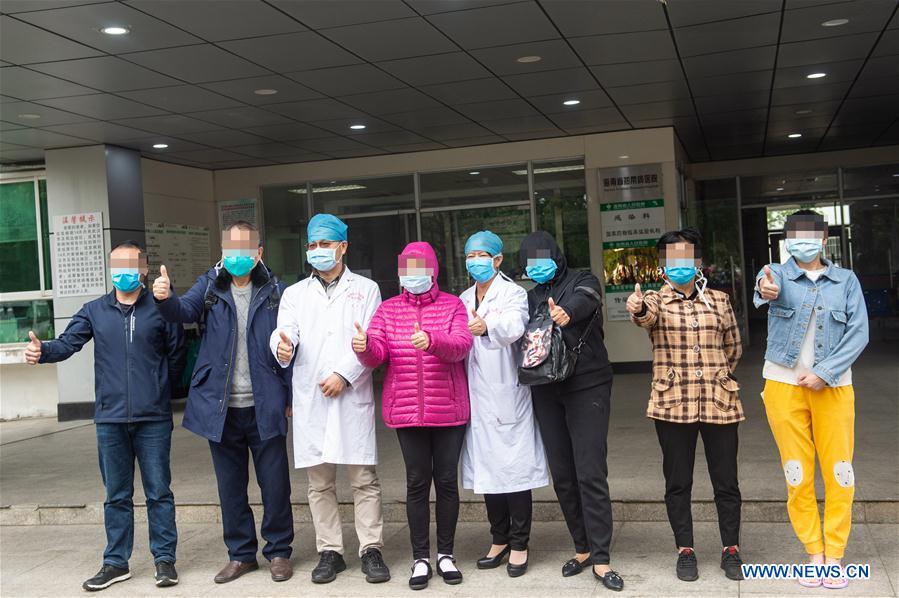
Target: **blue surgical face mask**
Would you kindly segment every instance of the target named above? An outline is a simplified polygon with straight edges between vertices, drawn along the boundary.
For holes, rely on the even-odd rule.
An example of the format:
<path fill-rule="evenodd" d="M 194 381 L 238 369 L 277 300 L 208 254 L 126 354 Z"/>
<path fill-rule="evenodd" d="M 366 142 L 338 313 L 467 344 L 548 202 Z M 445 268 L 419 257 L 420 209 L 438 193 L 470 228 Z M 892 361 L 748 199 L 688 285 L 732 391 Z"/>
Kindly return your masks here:
<path fill-rule="evenodd" d="M 253 256 L 239 253 L 240 250 L 232 250 L 233 253 L 226 250 L 223 260 L 223 266 L 231 275 L 239 277 L 247 275 L 252 270 L 255 265 Z"/>
<path fill-rule="evenodd" d="M 140 285 L 140 274 L 138 268 L 111 268 L 111 278 L 113 286 L 117 289 L 123 292 L 131 292 L 137 289 Z"/>
<path fill-rule="evenodd" d="M 307 262 L 316 270 L 322 272 L 330 271 L 337 265 L 336 252 L 336 248 L 330 248 L 318 247 L 311 250 L 307 250 L 306 255 Z"/>
<path fill-rule="evenodd" d="M 785 244 L 787 250 L 798 262 L 807 263 L 813 262 L 822 251 L 823 247 L 821 239 L 810 238 L 787 238 Z"/>
<path fill-rule="evenodd" d="M 550 281 L 554 277 L 558 267 L 554 260 L 550 258 L 529 258 L 526 270 L 527 276 L 538 284 L 542 284 Z"/>
<path fill-rule="evenodd" d="M 676 284 L 685 284 L 696 277 L 697 269 L 692 258 L 677 258 L 666 260 L 664 271 L 667 277 Z"/>
<path fill-rule="evenodd" d="M 418 295 L 426 292 L 431 289 L 433 282 L 432 277 L 428 275 L 402 275 L 399 277 L 401 286 L 407 291 L 412 294 Z"/>
<path fill-rule="evenodd" d="M 474 280 L 480 283 L 484 283 L 490 280 L 495 275 L 496 271 L 493 265 L 493 258 L 489 257 L 474 257 L 466 259 L 466 268 L 468 272 Z"/>

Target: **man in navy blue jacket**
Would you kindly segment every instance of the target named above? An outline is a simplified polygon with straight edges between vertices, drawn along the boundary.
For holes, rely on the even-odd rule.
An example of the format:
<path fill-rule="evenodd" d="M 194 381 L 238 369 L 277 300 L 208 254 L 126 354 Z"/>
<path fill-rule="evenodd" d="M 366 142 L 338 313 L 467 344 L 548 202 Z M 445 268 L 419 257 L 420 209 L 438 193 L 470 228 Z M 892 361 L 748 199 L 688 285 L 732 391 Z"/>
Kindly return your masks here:
<path fill-rule="evenodd" d="M 171 490 L 170 453 L 172 428 L 171 383 L 179 379 L 185 364 L 184 336 L 182 327 L 165 321 L 158 313 L 153 298 L 141 282 L 147 271 L 146 257 L 137 243 L 125 240 L 110 252 L 110 267 L 113 291 L 84 305 L 74 316 L 65 330 L 56 340 L 41 342 L 30 332 L 31 341 L 24 352 L 29 364 L 60 362 L 70 357 L 93 338 L 95 346 L 95 419 L 100 468 L 106 491 L 104 514 L 107 542 L 100 571 L 82 584 L 85 591 L 97 591 L 131 577 L 128 562 L 132 552 L 134 531 L 133 502 L 134 462 L 138 461 L 146 500 L 151 550 L 156 564 L 156 586 L 172 586 L 179 581 L 174 565 L 177 539 L 174 498 Z"/>
<path fill-rule="evenodd" d="M 293 575 L 290 560 L 294 536 L 286 439 L 291 368 L 281 368 L 269 348 L 269 339 L 276 327 L 280 299 L 285 287 L 261 261 L 262 248 L 256 228 L 247 222 L 237 222 L 222 234 L 223 258 L 179 298 L 173 291 L 164 265 L 152 289 L 160 312 L 169 322 L 200 323 L 202 338 L 196 365 L 193 371 L 183 425 L 208 440 L 216 475 L 221 506 L 224 538 L 230 561 L 214 578 L 215 583 L 227 583 L 257 568 L 257 541 L 253 515 L 247 496 L 249 458 L 251 452 L 264 506 L 261 534 L 266 541 L 262 553 L 270 562 L 270 573 L 274 581 L 285 581 Z"/>

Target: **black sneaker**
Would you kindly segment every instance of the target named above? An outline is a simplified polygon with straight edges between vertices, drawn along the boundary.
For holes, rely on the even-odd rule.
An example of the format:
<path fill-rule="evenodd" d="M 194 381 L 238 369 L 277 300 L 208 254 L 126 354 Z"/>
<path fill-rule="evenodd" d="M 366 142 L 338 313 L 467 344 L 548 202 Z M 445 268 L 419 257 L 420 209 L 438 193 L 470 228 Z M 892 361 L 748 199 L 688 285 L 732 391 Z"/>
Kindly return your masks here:
<path fill-rule="evenodd" d="M 721 558 L 721 569 L 723 569 L 727 578 L 732 580 L 739 581 L 744 579 L 742 571 L 742 560 L 739 551 L 736 546 L 729 546 L 723 550 Z"/>
<path fill-rule="evenodd" d="M 82 586 L 85 591 L 97 591 L 105 589 L 115 583 L 127 580 L 131 578 L 131 574 L 129 568 L 119 568 L 108 564 L 104 564 L 95 576 L 85 581 Z"/>
<path fill-rule="evenodd" d="M 346 570 L 346 565 L 342 556 L 335 551 L 328 550 L 321 552 L 319 564 L 313 570 L 311 576 L 312 583 L 322 584 L 333 582 L 339 572 Z"/>
<path fill-rule="evenodd" d="M 694 581 L 698 579 L 698 566 L 697 559 L 694 552 L 691 548 L 683 548 L 678 555 L 676 567 L 677 578 L 683 581 Z"/>
<path fill-rule="evenodd" d="M 391 577 L 389 569 L 383 559 L 381 551 L 376 548 L 369 548 L 361 554 L 362 571 L 365 575 L 365 580 L 370 583 L 380 583 L 389 581 Z"/>
<path fill-rule="evenodd" d="M 173 562 L 169 561 L 160 561 L 156 566 L 155 582 L 157 587 L 168 587 L 176 585 L 178 582 L 178 575 Z"/>

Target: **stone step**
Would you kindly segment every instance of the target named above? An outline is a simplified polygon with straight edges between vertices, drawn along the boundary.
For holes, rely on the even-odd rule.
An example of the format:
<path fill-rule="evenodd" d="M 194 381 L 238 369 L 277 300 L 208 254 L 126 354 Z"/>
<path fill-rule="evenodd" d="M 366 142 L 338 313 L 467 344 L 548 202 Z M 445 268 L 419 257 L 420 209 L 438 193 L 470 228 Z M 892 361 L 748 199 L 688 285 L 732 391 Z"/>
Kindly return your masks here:
<path fill-rule="evenodd" d="M 0 526 L 97 524 L 103 522 L 103 503 L 66 505 L 12 505 L 0 506 Z M 613 501 L 613 518 L 617 521 L 667 522 L 665 503 L 661 501 Z M 856 501 L 853 506 L 852 521 L 859 523 L 899 523 L 899 500 Z M 747 522 L 788 522 L 784 501 L 744 501 L 742 507 L 742 521 Z M 221 522 L 220 509 L 218 503 L 180 503 L 175 506 L 178 523 L 206 523 Z M 563 521 L 561 510 L 556 501 L 534 501 L 534 521 Z M 463 501 L 460 505 L 459 522 L 487 522 L 483 501 Z M 401 501 L 385 501 L 383 505 L 384 520 L 388 523 L 406 523 L 405 503 Z M 693 521 L 715 522 L 717 517 L 714 501 L 693 501 Z M 311 522 L 308 503 L 294 502 L 293 507 L 294 520 L 299 523 Z M 346 522 L 353 520 L 353 503 L 340 503 L 341 518 Z M 146 522 L 146 506 L 135 503 L 135 520 L 141 522 Z M 262 505 L 255 502 L 252 506 L 257 520 L 261 520 Z M 434 502 L 431 502 L 432 522 L 434 518 Z M 819 501 L 819 510 L 823 510 L 823 502 Z"/>

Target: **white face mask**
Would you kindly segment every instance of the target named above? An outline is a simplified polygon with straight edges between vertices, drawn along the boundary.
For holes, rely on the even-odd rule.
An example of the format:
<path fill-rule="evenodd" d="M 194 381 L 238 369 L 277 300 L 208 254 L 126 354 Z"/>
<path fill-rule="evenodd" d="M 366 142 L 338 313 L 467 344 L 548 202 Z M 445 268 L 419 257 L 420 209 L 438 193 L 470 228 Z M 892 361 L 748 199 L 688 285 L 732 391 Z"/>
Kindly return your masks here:
<path fill-rule="evenodd" d="M 433 285 L 432 277 L 427 275 L 400 275 L 400 283 L 403 288 L 410 293 L 415 295 L 422 294 L 430 290 Z"/>

